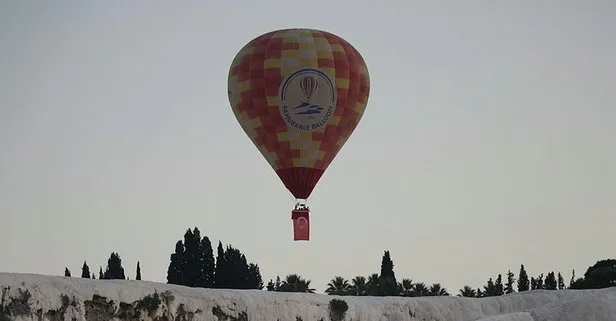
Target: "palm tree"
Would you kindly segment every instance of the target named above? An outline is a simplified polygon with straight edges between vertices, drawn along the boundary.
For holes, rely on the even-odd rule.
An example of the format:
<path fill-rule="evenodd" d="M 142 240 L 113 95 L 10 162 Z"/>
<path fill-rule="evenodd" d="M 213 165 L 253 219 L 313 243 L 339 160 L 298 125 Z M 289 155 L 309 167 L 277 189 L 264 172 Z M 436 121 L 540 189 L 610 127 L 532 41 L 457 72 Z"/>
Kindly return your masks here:
<path fill-rule="evenodd" d="M 429 296 L 449 296 L 449 294 L 446 290 L 446 289 L 442 287 L 440 283 L 435 283 L 431 285 L 429 289 Z"/>
<path fill-rule="evenodd" d="M 360 296 L 364 296 L 368 294 L 368 289 L 366 279 L 364 276 L 357 276 L 352 279 L 352 283 L 350 291 L 351 295 Z"/>
<path fill-rule="evenodd" d="M 474 289 L 467 285 L 466 285 L 463 287 L 464 288 L 459 290 L 460 294 L 457 296 L 466 297 L 475 297 L 477 296 L 477 292 Z"/>
<path fill-rule="evenodd" d="M 413 295 L 411 296 L 419 297 L 424 296 L 428 296 L 430 293 L 428 288 L 423 281 L 418 283 L 415 283 L 413 287 Z"/>
<path fill-rule="evenodd" d="M 376 273 L 372 273 L 368 278 L 366 283 L 367 287 L 367 294 L 370 296 L 375 296 L 378 294 L 379 286 L 379 275 Z"/>
<path fill-rule="evenodd" d="M 291 274 L 286 276 L 284 282 L 283 280 L 280 286 L 280 292 L 297 292 L 314 293 L 314 289 L 310 288 L 310 280 L 306 280 L 297 274 Z"/>
<path fill-rule="evenodd" d="M 401 290 L 401 296 L 408 297 L 414 296 L 413 295 L 413 284 L 412 280 L 407 278 L 403 278 L 401 284 L 400 282 L 399 287 Z"/>
<path fill-rule="evenodd" d="M 341 295 L 341 296 L 349 294 L 350 290 L 350 285 L 348 281 L 344 278 L 340 276 L 336 276 L 327 284 L 327 288 L 324 292 L 330 295 Z"/>

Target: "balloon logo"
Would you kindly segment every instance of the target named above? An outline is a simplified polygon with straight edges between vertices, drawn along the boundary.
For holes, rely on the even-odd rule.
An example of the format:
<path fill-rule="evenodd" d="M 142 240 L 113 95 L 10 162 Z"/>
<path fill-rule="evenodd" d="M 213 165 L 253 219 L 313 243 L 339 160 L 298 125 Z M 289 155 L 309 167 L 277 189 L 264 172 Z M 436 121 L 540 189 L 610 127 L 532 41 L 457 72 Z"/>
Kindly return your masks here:
<path fill-rule="evenodd" d="M 317 90 L 318 86 L 318 82 L 314 77 L 310 76 L 307 76 L 302 79 L 300 83 L 300 87 L 306 97 L 306 100 L 309 101 L 313 93 Z"/>
<path fill-rule="evenodd" d="M 240 49 L 231 63 L 228 76 L 228 96 L 232 111 L 241 127 L 273 169 L 285 186 L 297 200 L 307 200 L 325 171 L 359 124 L 368 102 L 370 83 L 368 69 L 360 53 L 347 41 L 329 32 L 311 29 L 284 29 L 269 32 L 255 38 Z"/>

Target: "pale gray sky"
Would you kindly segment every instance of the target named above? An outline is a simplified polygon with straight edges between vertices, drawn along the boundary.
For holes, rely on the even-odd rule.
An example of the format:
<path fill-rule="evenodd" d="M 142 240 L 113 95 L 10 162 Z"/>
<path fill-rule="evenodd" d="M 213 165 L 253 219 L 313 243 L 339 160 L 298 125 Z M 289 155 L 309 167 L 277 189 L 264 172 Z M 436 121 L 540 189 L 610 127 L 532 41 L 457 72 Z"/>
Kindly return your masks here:
<path fill-rule="evenodd" d="M 524 263 L 532 276 L 560 269 L 568 281 L 573 267 L 579 276 L 598 259 L 616 256 L 616 107 L 616 4 L 612 1 L 487 1 L 436 3 L 432 2 L 314 1 L 309 2 L 269 1 L 225 1 L 147 2 L 3 1 L 0 11 L 0 271 L 61 275 L 66 265 L 78 276 L 84 259 L 96 272 L 114 250 L 120 253 L 130 278 L 139 259 L 145 280 L 165 281 L 169 256 L 187 228 L 197 226 L 215 242 L 231 243 L 260 265 L 265 281 L 278 275 L 301 273 L 321 292 L 334 274 L 351 278 L 379 271 L 383 250 L 391 250 L 397 276 L 425 282 L 440 282 L 454 294 L 463 285 L 481 286 L 488 279 Z M 227 72 L 234 55 L 247 41 L 267 31 L 288 27 L 310 27 L 334 32 L 351 42 L 364 56 L 371 74 L 371 97 L 363 120 L 311 195 L 312 242 L 292 242 L 292 197 L 237 123 L 226 96 Z"/>

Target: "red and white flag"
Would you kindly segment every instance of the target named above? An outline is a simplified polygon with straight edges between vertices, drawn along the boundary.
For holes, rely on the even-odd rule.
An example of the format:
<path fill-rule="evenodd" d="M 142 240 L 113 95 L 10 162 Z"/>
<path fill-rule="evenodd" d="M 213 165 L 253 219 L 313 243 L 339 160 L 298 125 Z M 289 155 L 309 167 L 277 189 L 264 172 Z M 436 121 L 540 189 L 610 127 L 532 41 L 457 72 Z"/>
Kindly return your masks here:
<path fill-rule="evenodd" d="M 292 216 L 294 231 L 294 241 L 308 241 L 310 233 L 309 216 L 309 212 L 306 210 L 295 210 L 292 212 Z"/>

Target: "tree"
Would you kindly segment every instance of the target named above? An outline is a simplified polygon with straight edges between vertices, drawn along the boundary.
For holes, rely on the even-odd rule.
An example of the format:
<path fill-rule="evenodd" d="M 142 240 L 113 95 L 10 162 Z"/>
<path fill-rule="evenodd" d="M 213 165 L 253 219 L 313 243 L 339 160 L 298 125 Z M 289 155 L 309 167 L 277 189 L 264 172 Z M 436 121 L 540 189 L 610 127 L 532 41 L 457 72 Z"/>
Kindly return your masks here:
<path fill-rule="evenodd" d="M 517 288 L 518 292 L 528 291 L 529 289 L 529 281 L 528 276 L 523 264 L 522 263 L 519 274 L 519 278 L 517 282 Z"/>
<path fill-rule="evenodd" d="M 184 252 L 182 256 L 182 266 L 181 270 L 183 275 L 183 283 L 187 286 L 194 287 L 213 288 L 215 282 L 214 278 L 215 270 L 215 265 L 211 241 L 207 236 L 201 237 L 200 230 L 196 227 L 192 230 L 188 229 L 184 236 Z"/>
<path fill-rule="evenodd" d="M 184 279 L 183 275 L 184 267 L 183 263 L 184 261 L 184 246 L 181 240 L 176 242 L 175 248 L 175 252 L 170 256 L 170 262 L 167 273 L 167 283 L 170 284 L 180 285 L 184 285 Z"/>
<path fill-rule="evenodd" d="M 572 270 L 572 275 L 570 280 L 569 287 L 570 287 L 574 284 L 575 280 L 575 269 Z"/>
<path fill-rule="evenodd" d="M 461 293 L 457 296 L 466 297 L 475 297 L 477 296 L 477 292 L 472 288 L 469 286 L 467 285 L 458 291 Z"/>
<path fill-rule="evenodd" d="M 372 296 L 377 296 L 379 291 L 379 275 L 378 273 L 374 273 L 370 275 L 369 275 L 366 282 L 367 291 L 367 295 Z"/>
<path fill-rule="evenodd" d="M 400 295 L 405 297 L 409 297 L 413 296 L 413 289 L 414 285 L 411 279 L 405 278 L 403 278 L 401 283 L 400 283 L 398 287 L 399 287 L 401 291 Z"/>
<path fill-rule="evenodd" d="M 167 273 L 167 283 L 194 287 L 213 288 L 215 283 L 215 264 L 212 247 L 210 239 L 206 236 L 201 237 L 200 230 L 196 227 L 193 229 L 188 229 L 184 234 L 183 239 L 176 242 L 174 253 L 170 257 L 170 261 Z"/>
<path fill-rule="evenodd" d="M 544 288 L 544 277 L 543 273 L 539 275 L 536 280 L 536 290 L 539 290 Z"/>
<path fill-rule="evenodd" d="M 393 269 L 394 265 L 392 260 L 390 256 L 390 252 L 386 249 L 382 258 L 381 267 L 381 272 L 379 276 L 379 280 L 378 287 L 380 296 L 394 296 L 398 294 L 398 289 L 394 271 Z"/>
<path fill-rule="evenodd" d="M 272 280 L 270 279 L 267 284 L 266 286 L 266 290 L 269 291 L 275 291 L 275 286 Z"/>
<path fill-rule="evenodd" d="M 67 277 L 71 277 L 71 273 L 69 269 L 66 267 L 65 268 L 64 276 Z"/>
<path fill-rule="evenodd" d="M 537 280 L 533 277 L 531 277 L 531 290 L 536 290 L 537 288 Z"/>
<path fill-rule="evenodd" d="M 500 274 L 498 274 L 495 284 L 495 295 L 498 296 L 502 295 L 504 294 L 504 290 L 502 280 L 502 275 Z"/>
<path fill-rule="evenodd" d="M 556 290 L 558 285 L 556 277 L 554 272 L 549 272 L 546 277 L 545 279 L 543 288 L 547 290 Z"/>
<path fill-rule="evenodd" d="M 314 289 L 310 288 L 311 280 L 306 280 L 297 274 L 291 274 L 286 276 L 284 282 L 283 280 L 280 286 L 279 291 L 284 292 L 297 292 L 310 293 L 314 293 Z"/>
<path fill-rule="evenodd" d="M 215 284 L 215 260 L 214 258 L 212 244 L 210 240 L 207 236 L 203 236 L 201 240 L 200 247 L 200 271 L 202 272 L 198 281 L 199 286 L 206 288 L 213 288 Z"/>
<path fill-rule="evenodd" d="M 225 272 L 227 269 L 225 259 L 225 254 L 222 242 L 219 241 L 217 249 L 217 255 L 215 265 L 215 288 L 221 288 L 222 286 L 231 283 L 227 279 L 227 275 Z"/>
<path fill-rule="evenodd" d="M 559 271 L 558 274 L 558 290 L 562 290 L 566 289 L 565 282 L 564 284 L 564 279 L 561 273 Z"/>
<path fill-rule="evenodd" d="M 224 277 L 222 278 L 226 283 L 216 284 L 218 288 L 237 289 L 248 289 L 247 285 L 249 277 L 249 273 L 247 261 L 244 254 L 243 254 L 237 249 L 227 245 L 227 248 L 223 255 L 224 255 L 225 269 L 221 271 L 224 273 Z"/>
<path fill-rule="evenodd" d="M 419 283 L 415 283 L 413 287 L 413 292 L 411 296 L 416 297 L 429 296 L 430 294 L 429 288 L 428 288 L 424 282 L 417 282 Z"/>
<path fill-rule="evenodd" d="M 136 273 L 136 280 L 141 280 L 141 274 L 140 263 L 138 260 L 137 264 Z"/>
<path fill-rule="evenodd" d="M 496 286 L 492 278 L 489 278 L 487 285 L 484 286 L 483 296 L 487 297 L 492 296 L 497 296 L 498 294 Z"/>
<path fill-rule="evenodd" d="M 433 283 L 430 287 L 428 291 L 428 295 L 431 296 L 449 296 L 449 294 L 446 289 L 442 287 L 440 283 Z"/>
<path fill-rule="evenodd" d="M 263 289 L 263 284 L 262 279 L 258 265 L 253 263 L 248 263 L 245 255 L 240 250 L 229 245 L 223 251 L 222 242 L 219 242 L 215 267 L 215 271 L 213 279 L 215 280 L 214 286 L 217 288 L 236 289 Z"/>
<path fill-rule="evenodd" d="M 248 267 L 248 272 L 247 289 L 257 289 L 262 290 L 264 286 L 259 266 L 258 265 L 254 263 L 250 263 Z"/>
<path fill-rule="evenodd" d="M 201 269 L 200 261 L 201 257 L 200 248 L 200 239 L 201 241 L 200 231 L 195 226 L 194 230 L 188 229 L 184 235 L 184 252 L 182 264 L 182 270 L 184 279 L 183 285 L 191 287 L 195 287 L 199 286 L 199 279 L 203 272 Z"/>
<path fill-rule="evenodd" d="M 104 275 L 102 269 L 102 267 L 99 267 L 99 278 L 100 280 L 104 279 Z"/>
<path fill-rule="evenodd" d="M 485 295 L 481 288 L 477 288 L 476 293 L 476 297 L 479 298 L 484 297 Z"/>
<path fill-rule="evenodd" d="M 593 265 L 588 268 L 584 275 L 584 277 L 574 281 L 570 288 L 573 289 L 598 289 L 616 286 L 616 259 L 606 259 L 598 261 Z"/>
<path fill-rule="evenodd" d="M 106 269 L 104 273 L 104 279 L 126 279 L 124 272 L 124 268 L 122 266 L 121 259 L 118 253 L 112 252 L 108 261 Z"/>
<path fill-rule="evenodd" d="M 368 295 L 368 290 L 367 281 L 365 277 L 363 276 L 355 276 L 351 281 L 351 295 L 360 296 L 364 296 Z"/>
<path fill-rule="evenodd" d="M 82 267 L 82 272 L 81 277 L 84 278 L 90 278 L 91 273 L 90 272 L 89 267 L 86 262 L 85 260 Z"/>
<path fill-rule="evenodd" d="M 276 277 L 276 281 L 275 283 L 270 280 L 267 285 L 266 287 L 267 291 L 280 291 L 281 283 L 280 277 L 278 276 Z"/>
<path fill-rule="evenodd" d="M 94 272 L 93 274 L 92 272 L 91 277 L 92 279 L 96 279 Z"/>
<path fill-rule="evenodd" d="M 575 289 L 577 290 L 582 289 L 586 289 L 588 288 L 585 283 L 585 280 L 582 278 L 577 278 L 569 287 L 569 289 Z"/>
<path fill-rule="evenodd" d="M 616 259 L 607 259 L 598 261 L 595 264 L 588 268 L 584 276 L 585 284 L 588 288 L 592 289 L 596 289 L 609 287 L 616 286 Z"/>
<path fill-rule="evenodd" d="M 341 296 L 348 295 L 350 291 L 351 287 L 348 281 L 343 277 L 339 276 L 335 276 L 327 285 L 327 287 L 325 291 L 326 294 L 331 295 L 339 295 Z"/>
<path fill-rule="evenodd" d="M 515 292 L 514 287 L 515 278 L 514 277 L 514 273 L 509 270 L 508 269 L 507 276 L 507 281 L 505 285 L 504 292 L 507 294 L 513 293 Z"/>

